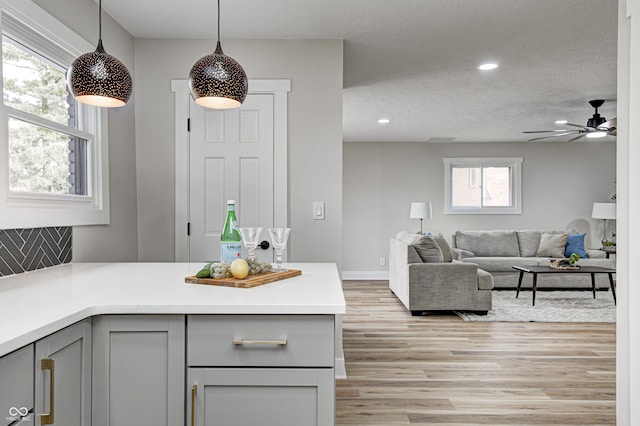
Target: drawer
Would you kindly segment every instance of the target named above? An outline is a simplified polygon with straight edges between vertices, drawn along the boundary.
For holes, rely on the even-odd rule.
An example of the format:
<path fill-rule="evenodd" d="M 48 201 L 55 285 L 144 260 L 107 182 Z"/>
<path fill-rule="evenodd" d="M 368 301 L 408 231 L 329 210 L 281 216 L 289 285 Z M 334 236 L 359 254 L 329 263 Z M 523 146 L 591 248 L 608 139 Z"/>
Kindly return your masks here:
<path fill-rule="evenodd" d="M 281 366 L 290 367 L 294 366 L 313 367 L 334 367 L 334 317 L 329 315 L 190 315 L 187 320 L 187 364 L 191 367 L 277 367 Z"/>

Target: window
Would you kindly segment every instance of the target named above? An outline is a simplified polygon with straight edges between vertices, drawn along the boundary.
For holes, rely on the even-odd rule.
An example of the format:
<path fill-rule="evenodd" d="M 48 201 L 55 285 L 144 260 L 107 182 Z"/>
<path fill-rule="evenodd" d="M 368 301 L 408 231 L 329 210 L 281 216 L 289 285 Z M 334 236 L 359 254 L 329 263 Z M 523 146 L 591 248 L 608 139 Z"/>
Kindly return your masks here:
<path fill-rule="evenodd" d="M 521 170 L 522 158 L 445 158 L 445 214 L 521 214 Z"/>
<path fill-rule="evenodd" d="M 0 150 L 9 154 L 0 158 L 0 228 L 47 226 L 62 226 L 109 223 L 108 196 L 106 126 L 106 113 L 97 108 L 77 103 L 68 90 L 66 82 L 66 68 L 77 56 L 94 48 L 30 0 L 2 0 L 2 113 L 0 121 Z"/>

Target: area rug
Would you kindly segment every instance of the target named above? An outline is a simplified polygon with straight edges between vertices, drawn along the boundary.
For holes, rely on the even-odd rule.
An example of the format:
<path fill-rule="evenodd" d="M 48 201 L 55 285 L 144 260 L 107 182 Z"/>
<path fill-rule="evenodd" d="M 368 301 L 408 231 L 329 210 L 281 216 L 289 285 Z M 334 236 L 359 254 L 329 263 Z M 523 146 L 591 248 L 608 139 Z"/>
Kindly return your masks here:
<path fill-rule="evenodd" d="M 493 308 L 485 315 L 480 315 L 464 312 L 455 313 L 466 321 L 525 322 L 593 322 L 616 323 L 616 308 L 613 302 L 611 291 L 597 291 L 595 300 L 591 291 L 536 291 L 536 305 L 532 307 L 532 291 L 521 291 L 518 299 L 515 298 L 516 290 L 504 290 L 502 291 L 493 291 Z"/>

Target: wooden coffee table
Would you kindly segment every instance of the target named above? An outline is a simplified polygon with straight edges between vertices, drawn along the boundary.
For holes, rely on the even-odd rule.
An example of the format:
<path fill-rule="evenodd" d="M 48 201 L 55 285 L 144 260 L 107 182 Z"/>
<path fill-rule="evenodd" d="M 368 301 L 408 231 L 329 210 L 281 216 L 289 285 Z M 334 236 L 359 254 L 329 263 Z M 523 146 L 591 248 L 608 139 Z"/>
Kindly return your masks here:
<path fill-rule="evenodd" d="M 590 274 L 591 278 L 593 297 L 595 300 L 596 296 L 595 274 L 600 273 L 604 273 L 608 274 L 609 281 L 615 305 L 616 303 L 616 298 L 615 287 L 613 279 L 613 274 L 617 271 L 614 269 L 591 266 L 581 266 L 580 269 L 575 270 L 565 269 L 555 269 L 548 266 L 529 266 L 525 267 L 519 266 L 513 266 L 512 268 L 520 272 L 516 296 L 518 298 L 519 293 L 523 278 L 524 272 L 533 274 L 532 296 L 532 305 L 535 306 L 535 300 L 537 285 L 537 278 L 538 274 L 546 274 L 550 273 L 559 274 Z"/>

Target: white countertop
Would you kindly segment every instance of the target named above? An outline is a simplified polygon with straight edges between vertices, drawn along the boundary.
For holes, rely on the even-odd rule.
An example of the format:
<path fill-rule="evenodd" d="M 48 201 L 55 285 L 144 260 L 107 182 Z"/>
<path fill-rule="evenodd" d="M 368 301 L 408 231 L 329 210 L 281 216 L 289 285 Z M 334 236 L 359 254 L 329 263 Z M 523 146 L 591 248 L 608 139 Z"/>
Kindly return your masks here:
<path fill-rule="evenodd" d="M 301 270 L 303 275 L 247 289 L 184 283 L 184 277 L 194 275 L 204 263 L 74 263 L 0 278 L 0 356 L 26 345 L 85 318 L 103 314 L 344 314 L 346 306 L 336 265 L 327 263 L 288 264 L 283 266 Z"/>

